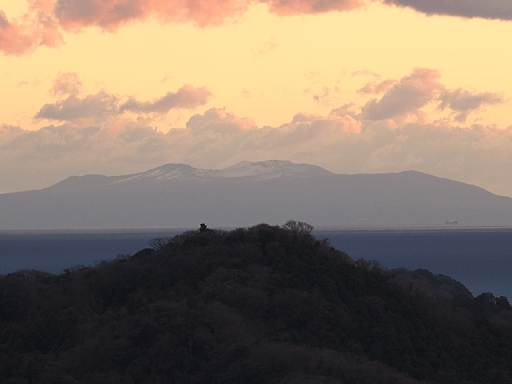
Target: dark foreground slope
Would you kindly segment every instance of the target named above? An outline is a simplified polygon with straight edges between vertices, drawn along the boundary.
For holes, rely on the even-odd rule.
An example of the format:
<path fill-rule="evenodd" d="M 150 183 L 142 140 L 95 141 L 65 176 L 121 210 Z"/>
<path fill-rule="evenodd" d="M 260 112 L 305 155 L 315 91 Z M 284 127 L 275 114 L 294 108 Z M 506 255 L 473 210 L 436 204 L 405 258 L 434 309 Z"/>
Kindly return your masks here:
<path fill-rule="evenodd" d="M 188 232 L 169 240 L 154 241 L 152 249 L 145 249 L 132 256 L 98 264 L 95 268 L 73 268 L 60 275 L 49 275 L 34 271 L 23 271 L 0 278 L 0 383 L 414 383 L 425 382 L 448 383 L 512 383 L 512 327 L 509 301 L 488 294 L 473 298 L 463 286 L 447 277 L 433 275 L 426 271 L 384 271 L 366 261 L 353 261 L 344 253 L 333 249 L 327 242 L 314 239 L 305 228 L 286 229 L 262 224 L 251 228 L 223 231 Z"/>

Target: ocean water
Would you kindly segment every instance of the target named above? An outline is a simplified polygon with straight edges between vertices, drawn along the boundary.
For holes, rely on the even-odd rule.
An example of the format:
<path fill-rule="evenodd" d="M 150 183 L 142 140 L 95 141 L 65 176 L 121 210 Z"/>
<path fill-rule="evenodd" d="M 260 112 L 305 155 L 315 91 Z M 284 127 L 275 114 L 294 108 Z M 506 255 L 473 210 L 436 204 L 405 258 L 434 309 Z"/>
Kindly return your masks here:
<path fill-rule="evenodd" d="M 445 228 L 409 229 L 363 229 L 317 230 L 313 233 L 319 239 L 328 238 L 331 245 L 346 252 L 354 259 L 378 260 L 384 267 L 391 268 L 405 267 L 412 270 L 420 268 L 447 275 L 461 282 L 475 295 L 485 292 L 491 292 L 498 296 L 505 295 L 512 301 L 512 228 Z M 0 274 L 6 274 L 23 269 L 34 269 L 60 274 L 64 269 L 80 265 L 94 265 L 97 261 L 113 259 L 119 255 L 130 255 L 148 246 L 151 239 L 158 237 L 172 237 L 184 230 L 144 229 L 82 231 L 0 231 Z"/>
<path fill-rule="evenodd" d="M 0 231 L 0 274 L 4 275 L 22 269 L 34 269 L 54 273 L 60 273 L 66 268 L 82 265 L 87 266 L 93 266 L 96 262 L 113 259 L 120 255 L 131 255 L 144 248 L 149 247 L 149 240 L 159 237 L 171 237 L 184 231 L 179 230 L 121 229 L 119 230 L 105 230 L 35 231 Z"/>
<path fill-rule="evenodd" d="M 328 238 L 334 247 L 345 251 L 354 259 L 363 258 L 369 260 L 378 260 L 382 266 L 389 268 L 427 269 L 434 273 L 447 275 L 464 284 L 475 296 L 483 292 L 491 292 L 496 296 L 505 296 L 512 300 L 512 228 L 445 228 L 415 229 L 319 231 L 315 234 L 318 238 Z"/>

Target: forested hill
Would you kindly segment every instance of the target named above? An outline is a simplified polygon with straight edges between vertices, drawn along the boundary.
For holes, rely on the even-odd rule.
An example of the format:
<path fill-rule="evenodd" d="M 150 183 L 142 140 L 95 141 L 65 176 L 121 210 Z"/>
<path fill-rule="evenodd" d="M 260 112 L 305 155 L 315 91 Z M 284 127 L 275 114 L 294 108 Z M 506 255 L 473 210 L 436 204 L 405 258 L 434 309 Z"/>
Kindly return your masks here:
<path fill-rule="evenodd" d="M 475 298 L 459 283 L 445 276 L 435 276 L 427 271 L 387 271 L 366 260 L 354 261 L 346 254 L 331 247 L 326 240 L 317 240 L 310 233 L 311 227 L 301 222 L 290 222 L 284 227 L 261 224 L 250 228 L 225 231 L 204 229 L 184 233 L 171 239 L 154 239 L 152 246 L 133 255 L 99 263 L 94 267 L 75 267 L 57 276 L 35 271 L 22 271 L 0 277 L 0 383 L 11 383 L 369 383 L 512 383 L 512 312 L 507 298 L 484 294 Z"/>

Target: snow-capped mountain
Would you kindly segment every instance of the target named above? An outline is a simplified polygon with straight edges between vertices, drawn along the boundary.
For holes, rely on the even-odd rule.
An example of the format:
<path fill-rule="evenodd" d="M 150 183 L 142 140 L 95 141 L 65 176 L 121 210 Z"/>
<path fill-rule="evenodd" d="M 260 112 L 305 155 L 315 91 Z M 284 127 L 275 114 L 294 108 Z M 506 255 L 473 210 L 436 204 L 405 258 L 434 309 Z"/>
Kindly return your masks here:
<path fill-rule="evenodd" d="M 235 227 L 257 223 L 282 224 L 290 219 L 305 221 L 315 226 L 356 226 L 360 227 L 446 225 L 512 225 L 512 199 L 498 196 L 477 187 L 412 171 L 390 174 L 358 175 L 337 175 L 317 166 L 280 161 L 249 162 L 244 161 L 225 169 L 219 170 L 197 169 L 185 164 L 169 164 L 140 173 L 120 176 L 89 175 L 69 178 L 46 189 L 0 195 L 0 229 L 59 228 L 180 227 L 195 227 L 203 221 L 210 226 Z"/>
<path fill-rule="evenodd" d="M 269 161 L 253 162 L 243 161 L 228 168 L 216 172 L 215 175 L 219 177 L 231 178 L 240 177 L 259 177 L 263 179 L 268 179 L 282 177 L 286 176 L 291 177 L 308 177 L 331 174 L 330 172 L 320 167 L 307 164 L 297 164 L 287 161 L 273 160 Z"/>
<path fill-rule="evenodd" d="M 123 176 L 112 180 L 113 183 L 124 183 L 155 182 L 184 181 L 198 180 L 210 177 L 216 171 L 192 168 L 192 166 L 184 164 L 167 164 L 160 167 L 141 173 Z"/>
<path fill-rule="evenodd" d="M 251 162 L 243 161 L 232 166 L 221 170 L 202 169 L 198 169 L 186 164 L 168 164 L 144 172 L 122 176 L 114 176 L 110 177 L 99 175 L 73 176 L 49 188 L 52 189 L 65 189 L 84 188 L 89 189 L 95 186 L 102 186 L 122 183 L 157 182 L 178 181 L 180 182 L 219 179 L 226 178 L 244 178 L 251 177 L 261 179 L 270 179 L 282 177 L 311 177 L 332 174 L 321 167 L 305 164 L 295 164 L 288 161 L 271 160 L 269 161 Z"/>

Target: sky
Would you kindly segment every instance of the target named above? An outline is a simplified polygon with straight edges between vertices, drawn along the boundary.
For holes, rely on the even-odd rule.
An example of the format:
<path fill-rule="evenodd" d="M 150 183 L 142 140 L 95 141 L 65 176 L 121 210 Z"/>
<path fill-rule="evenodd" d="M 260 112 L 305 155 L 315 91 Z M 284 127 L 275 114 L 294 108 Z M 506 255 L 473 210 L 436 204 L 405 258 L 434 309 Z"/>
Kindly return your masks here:
<path fill-rule="evenodd" d="M 512 197 L 512 50 L 512 2 L 498 0 L 53 0 L 0 0 L 0 193 L 45 188 L 69 176 L 89 174 L 121 175 L 140 172 L 168 163 L 184 163 L 203 169 L 222 169 L 244 160 L 257 161 L 276 159 L 318 165 L 334 173 L 382 173 L 415 170 L 479 186 L 497 194 Z"/>

